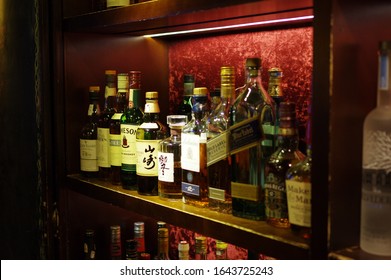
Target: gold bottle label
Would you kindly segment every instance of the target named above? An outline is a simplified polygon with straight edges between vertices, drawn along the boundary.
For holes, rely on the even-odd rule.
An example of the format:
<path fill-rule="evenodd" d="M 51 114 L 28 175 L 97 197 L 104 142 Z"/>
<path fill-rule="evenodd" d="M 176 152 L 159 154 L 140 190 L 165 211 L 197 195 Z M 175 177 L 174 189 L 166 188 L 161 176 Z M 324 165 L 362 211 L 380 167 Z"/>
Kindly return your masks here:
<path fill-rule="evenodd" d="M 207 141 L 207 166 L 209 166 L 219 161 L 224 159 L 228 157 L 229 151 L 229 134 L 228 132 L 224 132 L 219 135 Z"/>

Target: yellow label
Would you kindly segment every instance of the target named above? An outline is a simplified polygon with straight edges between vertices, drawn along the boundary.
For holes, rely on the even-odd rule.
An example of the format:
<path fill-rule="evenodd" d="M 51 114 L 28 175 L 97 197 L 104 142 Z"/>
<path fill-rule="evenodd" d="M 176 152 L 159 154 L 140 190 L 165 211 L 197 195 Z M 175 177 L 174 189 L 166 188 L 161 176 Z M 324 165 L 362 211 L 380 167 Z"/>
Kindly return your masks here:
<path fill-rule="evenodd" d="M 260 195 L 260 186 L 255 185 L 232 182 L 231 183 L 231 193 L 232 197 L 237 198 L 244 199 L 252 201 L 259 201 Z"/>
<path fill-rule="evenodd" d="M 217 162 L 226 158 L 227 158 L 229 151 L 229 134 L 226 132 L 224 132 L 219 135 L 207 141 L 207 166 L 209 166 Z"/>

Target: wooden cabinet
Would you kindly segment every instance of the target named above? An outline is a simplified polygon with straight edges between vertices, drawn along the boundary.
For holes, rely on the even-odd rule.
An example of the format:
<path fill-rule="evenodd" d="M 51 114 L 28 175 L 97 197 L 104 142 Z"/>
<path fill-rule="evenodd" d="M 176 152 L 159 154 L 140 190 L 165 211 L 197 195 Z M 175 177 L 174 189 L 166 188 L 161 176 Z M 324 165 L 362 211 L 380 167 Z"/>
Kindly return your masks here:
<path fill-rule="evenodd" d="M 127 213 L 165 221 L 278 259 L 326 259 L 331 251 L 333 257 L 346 255 L 341 250 L 358 245 L 360 196 L 361 128 L 363 117 L 374 106 L 376 95 L 376 54 L 377 42 L 381 39 L 390 39 L 391 34 L 381 26 L 389 26 L 390 5 L 384 1 L 373 1 L 369 4 L 358 4 L 354 1 L 319 1 L 303 0 L 297 1 L 281 0 L 259 1 L 206 1 L 154 0 L 116 9 L 93 11 L 90 2 L 79 0 L 53 4 L 54 32 L 54 75 L 57 82 L 54 90 L 56 154 L 54 160 L 60 197 L 60 216 L 62 220 L 62 258 L 74 258 L 70 246 L 74 245 L 71 235 L 79 232 L 71 230 L 77 223 L 77 212 L 96 204 L 83 201 L 92 199 L 98 201 L 101 208 L 96 210 L 96 215 L 102 215 L 107 207 L 119 208 Z M 309 28 L 311 35 L 305 44 L 311 51 L 311 75 L 304 80 L 312 89 L 313 135 L 312 221 L 313 227 L 313 238 L 309 241 L 301 240 L 289 231 L 272 228 L 264 222 L 251 221 L 188 206 L 178 202 L 163 202 L 155 197 L 143 197 L 134 192 L 93 180 L 89 181 L 78 176 L 79 157 L 78 148 L 78 135 L 85 113 L 87 101 L 86 89 L 90 85 L 104 82 L 102 77 L 105 69 L 114 67 L 121 71 L 129 71 L 129 65 L 143 72 L 142 83 L 145 89 L 154 89 L 161 93 L 159 98 L 163 117 L 171 112 L 174 101 L 170 58 L 172 47 L 179 42 L 184 42 L 223 35 L 292 30 L 298 28 Z M 142 35 L 203 29 L 199 32 L 175 35 L 150 39 Z M 80 205 L 72 200 L 76 197 L 80 198 Z M 272 53 L 273 48 L 263 50 Z M 296 80 L 303 82 L 299 74 Z M 70 211 L 71 206 L 79 209 Z M 360 258 L 360 253 L 352 255 Z"/>

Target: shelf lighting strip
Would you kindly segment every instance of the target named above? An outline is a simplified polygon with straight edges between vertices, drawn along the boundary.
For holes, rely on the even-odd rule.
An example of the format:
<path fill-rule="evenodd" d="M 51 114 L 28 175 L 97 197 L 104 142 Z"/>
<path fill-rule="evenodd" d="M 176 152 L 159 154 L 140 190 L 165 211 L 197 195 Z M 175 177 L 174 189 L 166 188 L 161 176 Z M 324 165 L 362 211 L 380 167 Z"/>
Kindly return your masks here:
<path fill-rule="evenodd" d="M 304 16 L 287 18 L 261 21 L 248 23 L 238 24 L 223 26 L 206 28 L 194 29 L 179 31 L 152 34 L 146 35 L 142 35 L 147 38 L 158 37 L 176 35 L 182 34 L 195 33 L 209 31 L 223 30 L 230 29 L 245 27 L 254 26 L 266 25 L 280 23 L 292 22 L 299 21 L 307 20 L 311 20 L 315 17 L 312 15 L 308 15 L 310 16 Z"/>

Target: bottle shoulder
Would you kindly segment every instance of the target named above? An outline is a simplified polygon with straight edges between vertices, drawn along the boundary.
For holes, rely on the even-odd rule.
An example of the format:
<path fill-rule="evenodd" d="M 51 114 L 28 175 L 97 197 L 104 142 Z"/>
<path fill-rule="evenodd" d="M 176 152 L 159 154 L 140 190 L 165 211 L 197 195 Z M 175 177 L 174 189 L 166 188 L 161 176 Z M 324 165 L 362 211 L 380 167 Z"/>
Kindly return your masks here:
<path fill-rule="evenodd" d="M 387 106 L 379 106 L 374 109 L 367 114 L 364 121 L 364 130 L 378 130 L 385 131 L 391 133 L 391 107 Z"/>

